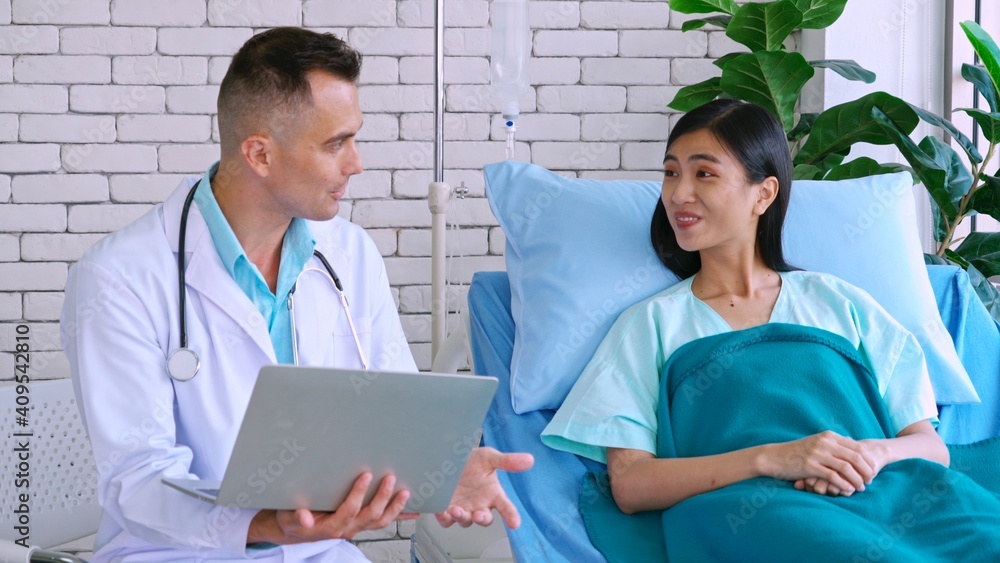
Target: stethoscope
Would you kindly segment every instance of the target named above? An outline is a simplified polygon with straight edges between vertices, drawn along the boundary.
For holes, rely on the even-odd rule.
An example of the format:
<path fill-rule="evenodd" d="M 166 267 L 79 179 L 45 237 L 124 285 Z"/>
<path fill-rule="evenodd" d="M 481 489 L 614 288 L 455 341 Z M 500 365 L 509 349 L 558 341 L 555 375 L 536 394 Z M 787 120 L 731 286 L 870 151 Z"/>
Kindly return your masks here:
<path fill-rule="evenodd" d="M 200 181 L 190 191 L 184 203 L 180 220 L 180 229 L 178 245 L 179 317 L 180 333 L 180 347 L 168 356 L 166 367 L 169 376 L 176 381 L 183 382 L 191 380 L 200 370 L 200 359 L 196 352 L 188 348 L 186 318 L 185 240 L 188 214 Z M 367 371 L 368 366 L 340 279 L 323 254 L 315 249 L 313 255 L 320 260 L 324 269 L 313 267 L 306 268 L 297 276 L 296 281 L 289 293 L 287 307 L 289 311 L 294 365 L 299 365 L 296 324 L 294 312 L 294 295 L 299 279 L 308 272 L 318 272 L 334 286 L 345 311 L 363 368 Z"/>

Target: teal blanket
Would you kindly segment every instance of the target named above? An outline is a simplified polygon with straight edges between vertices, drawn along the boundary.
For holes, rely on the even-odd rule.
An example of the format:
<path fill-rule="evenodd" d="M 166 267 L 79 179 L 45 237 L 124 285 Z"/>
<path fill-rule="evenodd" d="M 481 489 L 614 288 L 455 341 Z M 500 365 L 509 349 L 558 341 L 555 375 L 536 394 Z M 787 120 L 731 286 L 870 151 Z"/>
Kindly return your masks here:
<path fill-rule="evenodd" d="M 964 474 L 925 460 L 906 460 L 886 466 L 865 491 L 849 497 L 828 497 L 796 490 L 792 483 L 770 478 L 751 479 L 688 499 L 663 512 L 660 519 L 653 512 L 630 517 L 619 512 L 609 497 L 605 478 L 589 475 L 581 495 L 581 509 L 593 542 L 612 561 L 890 561 L 1000 561 L 1000 500 Z M 716 454 L 763 444 L 790 441 L 827 430 L 856 439 L 890 438 L 889 420 L 874 377 L 859 354 L 847 340 L 826 331 L 793 325 L 771 324 L 696 340 L 677 350 L 668 361 L 662 376 L 659 407 L 658 457 L 692 457 Z"/>

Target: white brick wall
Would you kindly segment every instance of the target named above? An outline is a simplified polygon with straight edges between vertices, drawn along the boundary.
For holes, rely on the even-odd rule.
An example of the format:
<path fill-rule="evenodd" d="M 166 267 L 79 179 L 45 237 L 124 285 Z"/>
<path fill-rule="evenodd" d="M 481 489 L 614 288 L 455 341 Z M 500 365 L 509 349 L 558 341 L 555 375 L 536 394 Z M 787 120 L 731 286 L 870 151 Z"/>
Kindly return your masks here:
<path fill-rule="evenodd" d="M 115 57 L 113 61 L 112 74 L 115 83 L 122 84 L 159 84 L 163 85 L 184 84 L 202 84 L 206 82 L 208 70 L 207 65 L 207 59 L 199 57 L 172 57 L 155 55 L 153 56 L 125 57 Z"/>
<path fill-rule="evenodd" d="M 0 56 L 0 82 L 9 82 L 13 80 L 13 57 L 7 56 Z"/>
<path fill-rule="evenodd" d="M 12 180 L 11 191 L 12 203 L 67 203 L 100 202 L 107 201 L 109 197 L 108 180 L 106 176 L 98 174 L 58 174 L 52 175 L 35 174 L 16 176 Z"/>
<path fill-rule="evenodd" d="M 217 156 L 216 95 L 233 53 L 251 34 L 276 25 L 302 25 L 345 37 L 366 56 L 360 96 L 366 122 L 359 138 L 366 171 L 352 180 L 341 214 L 368 229 L 383 256 L 415 357 L 422 369 L 430 366 L 430 216 L 425 202 L 433 155 L 434 0 L 0 0 L 0 321 L 31 321 L 33 332 L 47 336 L 36 377 L 67 377 L 68 367 L 55 339 L 67 268 L 108 232 L 133 220 L 170 194 L 185 174 L 200 174 Z M 686 17 L 671 12 L 664 0 L 530 0 L 533 54 L 528 70 L 532 87 L 522 95 L 515 154 L 571 177 L 656 179 L 671 118 L 665 105 L 680 87 L 718 73 L 710 59 L 739 48 L 721 32 L 707 30 L 685 34 L 678 30 Z M 459 235 L 449 234 L 448 251 L 459 257 L 450 266 L 449 310 L 463 309 L 467 283 L 475 271 L 503 269 L 504 237 L 484 200 L 483 164 L 504 158 L 504 128 L 490 84 L 490 2 L 486 0 L 446 0 L 445 64 L 446 100 L 445 181 L 470 188 L 469 198 L 452 203 L 449 221 L 462 226 Z M 361 537 L 365 552 L 376 561 L 408 561 L 409 522 Z M 0 368 L 11 365 L 8 350 L 0 350 Z"/>
<path fill-rule="evenodd" d="M 60 292 L 28 292 L 24 294 L 23 301 L 24 319 L 34 321 L 54 321 L 58 320 L 63 302 L 63 294 Z"/>
<path fill-rule="evenodd" d="M 206 20 L 207 5 L 205 0 L 171 0 L 171 2 L 149 2 L 145 0 L 117 0 L 112 3 L 111 21 L 114 26 L 126 26 L 130 25 L 159 27 L 164 26 L 199 26 L 204 24 Z"/>
<path fill-rule="evenodd" d="M 26 55 L 14 59 L 14 81 L 22 83 L 45 83 L 84 84 L 109 83 L 111 78 L 111 60 L 106 57 L 94 56 Z"/>
<path fill-rule="evenodd" d="M 17 262 L 20 258 L 20 250 L 18 236 L 11 234 L 2 234 L 0 237 L 0 262 Z"/>
<path fill-rule="evenodd" d="M 577 29 L 580 25 L 581 16 L 580 1 L 547 1 L 545 2 L 529 2 L 529 26 L 533 29 Z"/>
<path fill-rule="evenodd" d="M 670 10 L 667 2 L 582 2 L 580 9 L 582 27 L 594 29 L 633 29 L 666 28 L 669 22 Z"/>
<path fill-rule="evenodd" d="M 157 47 L 160 53 L 168 55 L 232 55 L 248 39 L 253 35 L 253 31 L 245 28 L 221 28 L 204 27 L 200 28 L 163 28 L 158 30 Z"/>
<path fill-rule="evenodd" d="M 13 23 L 33 23 L 66 24 L 73 25 L 86 24 L 107 25 L 110 20 L 109 2 L 105 0 L 11 0 L 12 18 Z"/>
<path fill-rule="evenodd" d="M 95 144 L 62 145 L 62 166 L 68 172 L 155 172 L 157 168 L 157 160 L 156 147 L 152 145 L 122 144 L 105 145 Z"/>
<path fill-rule="evenodd" d="M 534 47 L 534 54 L 541 56 L 615 56 L 618 52 L 618 33 L 613 31 L 567 30 L 541 30 L 535 32 Z"/>
<path fill-rule="evenodd" d="M 208 0 L 208 21 L 211 26 L 249 26 L 264 27 L 301 25 L 301 3 L 296 0 L 242 0 L 238 2 L 231 0 Z"/>
<path fill-rule="evenodd" d="M 19 138 L 21 142 L 102 143 L 113 143 L 116 139 L 115 118 L 110 115 L 80 115 L 66 114 L 62 115 L 42 114 L 25 114 L 20 117 L 20 134 Z"/>
<path fill-rule="evenodd" d="M 160 113 L 164 111 L 165 105 L 165 89 L 161 86 L 135 85 L 130 86 L 110 85 L 93 86 L 89 85 L 75 85 L 70 87 L 69 98 L 69 106 L 71 111 L 77 113 L 87 113 L 110 114 Z"/>
<path fill-rule="evenodd" d="M 154 28 L 129 28 L 125 27 L 117 28 L 102 27 L 76 28 L 62 28 L 59 37 L 59 41 L 63 54 L 131 55 L 150 55 L 155 51 L 157 33 Z"/>
<path fill-rule="evenodd" d="M 0 162 L 4 162 L 3 171 L 10 173 L 50 172 L 59 171 L 59 145 L 51 144 L 38 144 L 34 145 L 16 144 L 2 144 L 0 148 Z"/>
<path fill-rule="evenodd" d="M 59 29 L 54 26 L 16 26 L 4 27 L 0 36 L 0 53 L 9 54 L 34 54 L 55 53 L 59 52 Z"/>
<path fill-rule="evenodd" d="M 63 113 L 67 111 L 68 103 L 68 92 L 66 86 L 44 85 L 25 85 L 9 84 L 0 84 L 0 112 L 21 113 Z"/>

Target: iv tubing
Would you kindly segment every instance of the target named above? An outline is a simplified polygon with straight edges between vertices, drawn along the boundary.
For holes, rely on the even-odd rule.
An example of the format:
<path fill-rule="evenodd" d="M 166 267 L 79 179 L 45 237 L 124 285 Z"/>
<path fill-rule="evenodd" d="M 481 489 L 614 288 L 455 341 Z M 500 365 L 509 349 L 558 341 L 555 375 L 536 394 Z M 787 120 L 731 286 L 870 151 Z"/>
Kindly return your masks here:
<path fill-rule="evenodd" d="M 507 119 L 506 122 L 506 159 L 510 160 L 514 159 L 515 147 L 515 136 L 516 128 L 513 120 Z"/>

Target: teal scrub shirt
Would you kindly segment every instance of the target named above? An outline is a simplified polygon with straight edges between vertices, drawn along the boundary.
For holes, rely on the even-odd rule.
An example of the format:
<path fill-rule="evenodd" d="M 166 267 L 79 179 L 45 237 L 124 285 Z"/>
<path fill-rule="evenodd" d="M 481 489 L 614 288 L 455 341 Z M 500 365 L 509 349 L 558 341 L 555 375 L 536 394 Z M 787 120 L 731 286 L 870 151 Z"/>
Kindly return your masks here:
<path fill-rule="evenodd" d="M 278 364 L 292 364 L 294 358 L 292 341 L 290 312 L 287 306 L 288 296 L 298 277 L 313 254 L 315 241 L 306 221 L 300 218 L 293 218 L 283 239 L 279 271 L 275 292 L 272 292 L 258 268 L 250 261 L 221 210 L 211 188 L 211 181 L 218 169 L 220 163 L 216 162 L 205 173 L 195 192 L 194 200 L 202 214 L 222 263 L 244 293 L 256 307 L 267 324 L 270 337 Z"/>

